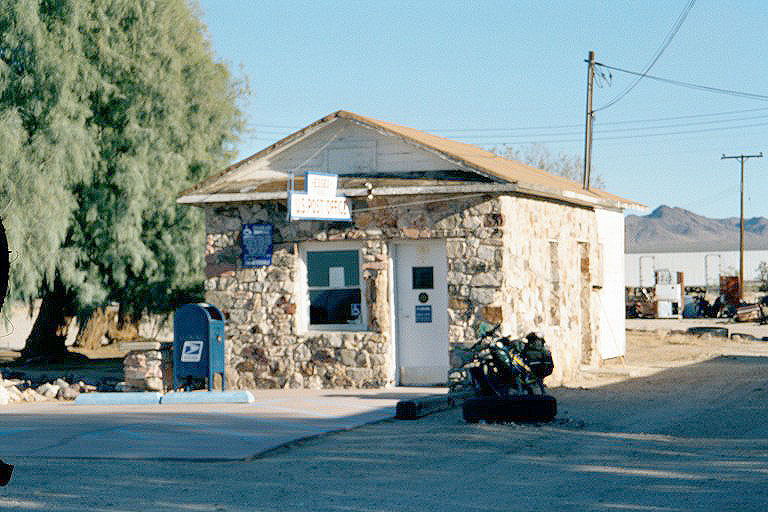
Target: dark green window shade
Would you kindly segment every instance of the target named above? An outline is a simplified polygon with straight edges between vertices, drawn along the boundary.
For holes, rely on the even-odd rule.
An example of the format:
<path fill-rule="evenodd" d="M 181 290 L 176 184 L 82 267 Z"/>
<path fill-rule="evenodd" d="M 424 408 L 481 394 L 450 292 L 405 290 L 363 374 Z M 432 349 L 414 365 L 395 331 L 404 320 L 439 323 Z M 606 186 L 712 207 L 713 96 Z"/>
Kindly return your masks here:
<path fill-rule="evenodd" d="M 359 285 L 359 272 L 358 251 L 352 250 L 350 251 L 335 251 L 307 252 L 307 260 L 308 282 L 309 287 L 337 287 L 338 283 L 331 283 L 330 280 L 331 269 L 343 268 L 344 277 L 343 278 L 343 287 L 353 287 Z M 334 274 L 338 275 L 339 270 L 333 270 Z"/>
<path fill-rule="evenodd" d="M 359 323 L 361 312 L 361 292 L 359 288 L 351 289 L 337 289 L 310 291 L 310 325 L 335 324 L 342 324 Z"/>

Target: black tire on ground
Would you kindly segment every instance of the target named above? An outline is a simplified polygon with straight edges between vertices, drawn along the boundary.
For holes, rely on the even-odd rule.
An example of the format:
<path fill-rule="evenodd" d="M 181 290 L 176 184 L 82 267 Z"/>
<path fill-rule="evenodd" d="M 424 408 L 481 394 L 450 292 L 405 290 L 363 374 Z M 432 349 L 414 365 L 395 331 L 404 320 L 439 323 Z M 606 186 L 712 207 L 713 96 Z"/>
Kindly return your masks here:
<path fill-rule="evenodd" d="M 701 335 L 706 335 L 729 338 L 728 328 L 722 327 L 708 327 L 691 327 L 687 329 L 688 334 Z"/>
<path fill-rule="evenodd" d="M 534 423 L 550 422 L 554 419 L 557 409 L 555 398 L 549 395 L 515 395 L 503 399 L 496 397 L 481 397 L 471 398 L 465 401 L 462 408 L 464 420 L 469 423 L 476 423 L 481 420 L 493 423 L 499 422 Z"/>

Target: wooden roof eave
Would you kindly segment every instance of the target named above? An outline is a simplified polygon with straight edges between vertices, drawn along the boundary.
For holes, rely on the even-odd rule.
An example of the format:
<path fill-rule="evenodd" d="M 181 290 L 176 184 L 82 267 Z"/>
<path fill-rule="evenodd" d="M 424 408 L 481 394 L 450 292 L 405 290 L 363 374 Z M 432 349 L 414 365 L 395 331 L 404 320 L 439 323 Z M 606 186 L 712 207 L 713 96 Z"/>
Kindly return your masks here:
<path fill-rule="evenodd" d="M 619 201 L 566 191 L 557 190 L 539 186 L 524 186 L 517 184 L 478 183 L 463 185 L 389 186 L 366 188 L 339 189 L 339 194 L 348 197 L 366 197 L 370 195 L 380 197 L 450 194 L 520 194 L 533 197 L 552 200 L 581 207 L 621 210 L 629 208 L 642 209 L 644 205 L 633 203 L 623 203 Z M 236 193 L 190 194 L 178 198 L 177 203 L 198 206 L 217 204 L 238 203 L 283 200 L 288 200 L 288 190 L 281 191 Z"/>
<path fill-rule="evenodd" d="M 398 186 L 384 186 L 368 188 L 339 189 L 339 194 L 346 197 L 390 196 L 434 195 L 441 194 L 471 194 L 475 193 L 492 194 L 514 193 L 518 191 L 518 185 L 512 184 L 479 183 L 481 184 L 456 185 Z M 198 206 L 210 204 L 253 202 L 277 200 L 288 200 L 288 191 L 237 193 L 190 194 L 177 198 L 177 203 Z"/>

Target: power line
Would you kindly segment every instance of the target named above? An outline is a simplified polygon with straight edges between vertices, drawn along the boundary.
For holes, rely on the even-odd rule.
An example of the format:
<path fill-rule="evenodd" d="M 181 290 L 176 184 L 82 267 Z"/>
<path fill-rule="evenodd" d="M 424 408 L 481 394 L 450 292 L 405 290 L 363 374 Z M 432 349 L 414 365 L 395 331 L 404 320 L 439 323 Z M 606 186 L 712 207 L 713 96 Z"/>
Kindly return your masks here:
<path fill-rule="evenodd" d="M 759 108 L 754 108 L 720 112 L 701 114 L 694 114 L 668 117 L 621 121 L 605 122 L 599 122 L 598 124 L 603 125 L 626 124 L 630 123 L 651 122 L 675 120 L 686 119 L 691 118 L 710 117 L 762 111 L 767 111 L 768 107 L 761 107 Z M 577 127 L 581 125 L 573 125 Z"/>
<path fill-rule="evenodd" d="M 259 127 L 266 128 L 273 128 L 282 129 L 295 130 L 301 128 L 293 125 L 282 125 L 260 124 L 249 124 L 249 126 Z"/>
<path fill-rule="evenodd" d="M 694 5 L 696 0 L 689 0 L 677 18 L 675 22 L 660 46 L 659 46 L 651 59 L 634 81 L 628 85 L 625 89 L 605 105 L 593 110 L 596 112 L 608 108 L 616 103 L 626 96 L 647 74 L 659 59 L 663 53 L 670 44 L 684 22 Z"/>
<path fill-rule="evenodd" d="M 664 83 L 685 87 L 712 93 L 723 94 L 739 97 L 764 101 L 768 101 L 768 96 L 759 94 L 720 88 L 708 86 L 659 77 L 651 75 L 645 74 L 644 77 Z M 603 64 L 597 62 L 596 65 L 609 69 L 634 75 L 641 75 L 641 73 Z"/>
<path fill-rule="evenodd" d="M 600 133 L 607 134 L 629 132 L 635 132 L 639 137 L 644 135 L 636 132 L 645 131 L 698 126 L 711 125 L 764 119 L 768 118 L 768 114 L 766 115 L 753 116 L 734 119 L 727 119 L 699 121 L 686 123 L 677 123 L 643 127 L 631 127 L 607 129 L 600 130 Z M 500 133 L 485 135 L 455 135 L 454 137 L 464 140 L 476 140 L 487 139 L 491 137 L 502 137 L 506 136 L 510 138 L 540 137 L 575 136 L 579 134 L 578 132 L 567 132 L 563 133 L 543 132 L 533 133 L 510 134 Z M 722 129 L 730 129 L 754 125 L 723 126 Z"/>
<path fill-rule="evenodd" d="M 763 123 L 756 123 L 744 125 L 725 127 L 708 128 L 692 130 L 683 130 L 659 133 L 625 135 L 609 136 L 596 136 L 594 140 L 614 140 L 662 136 L 686 134 L 703 133 L 757 127 L 768 126 L 768 122 Z M 490 141 L 483 142 L 483 144 L 515 144 L 546 143 L 577 142 L 583 141 L 583 138 L 573 138 L 571 139 L 535 140 L 523 141 L 512 141 L 508 140 Z"/>
<path fill-rule="evenodd" d="M 454 137 L 461 137 L 465 139 L 473 138 L 494 137 L 514 132 L 527 132 L 535 130 L 559 130 L 580 128 L 581 124 L 566 124 L 562 125 L 539 125 L 520 127 L 474 128 L 435 128 L 423 130 L 432 133 L 441 133 L 450 134 Z M 594 124 L 599 127 L 648 123 L 656 123 L 679 120 L 726 116 L 756 112 L 763 112 L 768 111 L 768 107 L 755 108 L 696 114 L 614 121 L 599 121 Z M 264 130 L 260 127 L 271 127 L 276 125 L 249 124 L 246 132 L 249 139 L 268 140 L 273 140 L 262 135 L 289 135 L 291 131 Z M 731 122 L 756 119 L 760 116 L 751 116 L 749 117 L 738 117 L 731 119 L 716 120 L 697 123 L 690 123 L 691 125 L 721 122 Z M 640 127 L 636 129 L 645 129 L 662 128 L 662 126 L 654 127 Z M 286 127 L 294 131 L 300 128 L 296 126 Z M 489 135 L 473 135 L 473 133 L 489 133 Z M 566 134 L 551 133 L 547 135 L 564 135 Z M 527 137 L 532 135 L 528 133 L 523 134 Z M 614 131 L 603 129 L 602 132 Z"/>
<path fill-rule="evenodd" d="M 636 138 L 711 132 L 766 126 L 768 123 L 753 123 L 728 126 L 717 126 L 709 128 L 667 131 L 672 128 L 683 128 L 749 120 L 760 120 L 768 118 L 768 116 L 754 116 L 754 117 L 737 120 L 725 120 L 680 124 L 669 124 L 660 126 L 627 128 L 619 128 L 611 130 L 600 130 L 600 135 L 596 136 L 596 140 L 608 140 Z M 464 142 L 478 144 L 517 144 L 540 143 L 577 142 L 580 140 L 578 132 L 558 133 L 545 133 L 501 134 L 494 134 L 478 136 L 454 136 L 448 138 Z M 622 135 L 629 131 L 630 135 Z"/>
<path fill-rule="evenodd" d="M 739 185 L 733 185 L 720 190 L 714 194 L 690 202 L 680 207 L 690 211 L 701 204 L 705 204 L 709 205 L 715 203 L 725 200 L 730 200 L 729 194 L 738 192 L 739 188 Z"/>
<path fill-rule="evenodd" d="M 640 130 L 648 131 L 649 130 L 690 126 L 700 124 L 711 124 L 715 122 L 735 122 L 743 119 L 736 119 L 677 125 L 670 125 L 641 128 L 625 128 L 613 130 L 601 130 L 601 133 L 617 133 L 631 131 L 635 133 L 628 135 L 595 135 L 595 140 L 605 141 L 649 137 L 703 133 L 768 126 L 768 122 L 687 130 L 666 131 L 659 133 L 637 133 Z M 580 134 L 575 133 L 533 133 L 505 136 L 501 134 L 482 136 L 462 136 L 458 135 L 450 138 L 459 141 L 471 141 L 470 143 L 486 145 L 511 144 L 542 144 L 580 142 L 584 138 L 575 138 Z M 255 135 L 246 135 L 243 139 L 252 140 L 274 141 L 274 137 Z M 756 116 L 748 119 L 761 119 L 767 116 Z"/>
<path fill-rule="evenodd" d="M 656 122 L 719 116 L 730 115 L 763 111 L 768 111 L 766 107 L 754 108 L 719 112 L 673 116 L 656 118 L 649 118 L 618 121 L 599 121 L 595 124 L 601 126 L 630 124 L 650 122 Z M 570 124 L 566 125 L 545 125 L 521 127 L 509 128 L 511 127 L 497 128 L 472 128 L 454 129 L 442 128 L 426 129 L 427 132 L 440 133 L 487 132 L 522 131 L 527 130 L 550 129 L 581 128 L 581 124 Z"/>
<path fill-rule="evenodd" d="M 600 130 L 600 135 L 595 135 L 595 140 L 604 141 L 651 137 L 704 133 L 768 126 L 768 122 L 685 130 L 664 131 L 659 133 L 647 133 L 647 131 L 690 126 L 705 125 L 751 120 L 764 119 L 768 116 L 753 116 L 740 119 L 715 120 L 692 123 L 630 128 L 619 128 L 611 130 Z M 450 138 L 454 140 L 484 145 L 514 144 L 518 145 L 527 144 L 546 144 L 580 142 L 583 138 L 577 138 L 579 133 L 575 132 L 565 133 L 544 133 L 498 134 L 489 135 L 465 136 L 458 134 Z M 257 135 L 246 135 L 242 139 L 253 140 L 274 141 L 274 137 L 264 136 Z M 624 132 L 634 132 L 628 135 L 603 135 L 607 134 L 618 134 Z"/>
<path fill-rule="evenodd" d="M 255 133 L 267 135 L 276 135 L 287 134 L 292 133 L 292 131 L 284 130 L 275 130 L 256 128 L 247 126 L 245 130 L 246 133 Z"/>

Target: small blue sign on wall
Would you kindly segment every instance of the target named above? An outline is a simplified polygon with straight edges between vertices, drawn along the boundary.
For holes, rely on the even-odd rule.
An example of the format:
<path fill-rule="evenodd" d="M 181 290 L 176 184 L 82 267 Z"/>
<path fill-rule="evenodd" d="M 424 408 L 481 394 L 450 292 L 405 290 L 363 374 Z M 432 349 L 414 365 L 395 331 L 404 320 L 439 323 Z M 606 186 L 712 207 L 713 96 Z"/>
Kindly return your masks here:
<path fill-rule="evenodd" d="M 241 225 L 242 267 L 258 267 L 271 265 L 273 250 L 272 233 L 273 235 L 273 225 L 268 223 L 253 223 Z"/>
<path fill-rule="evenodd" d="M 432 323 L 432 305 L 415 305 L 415 323 Z"/>

